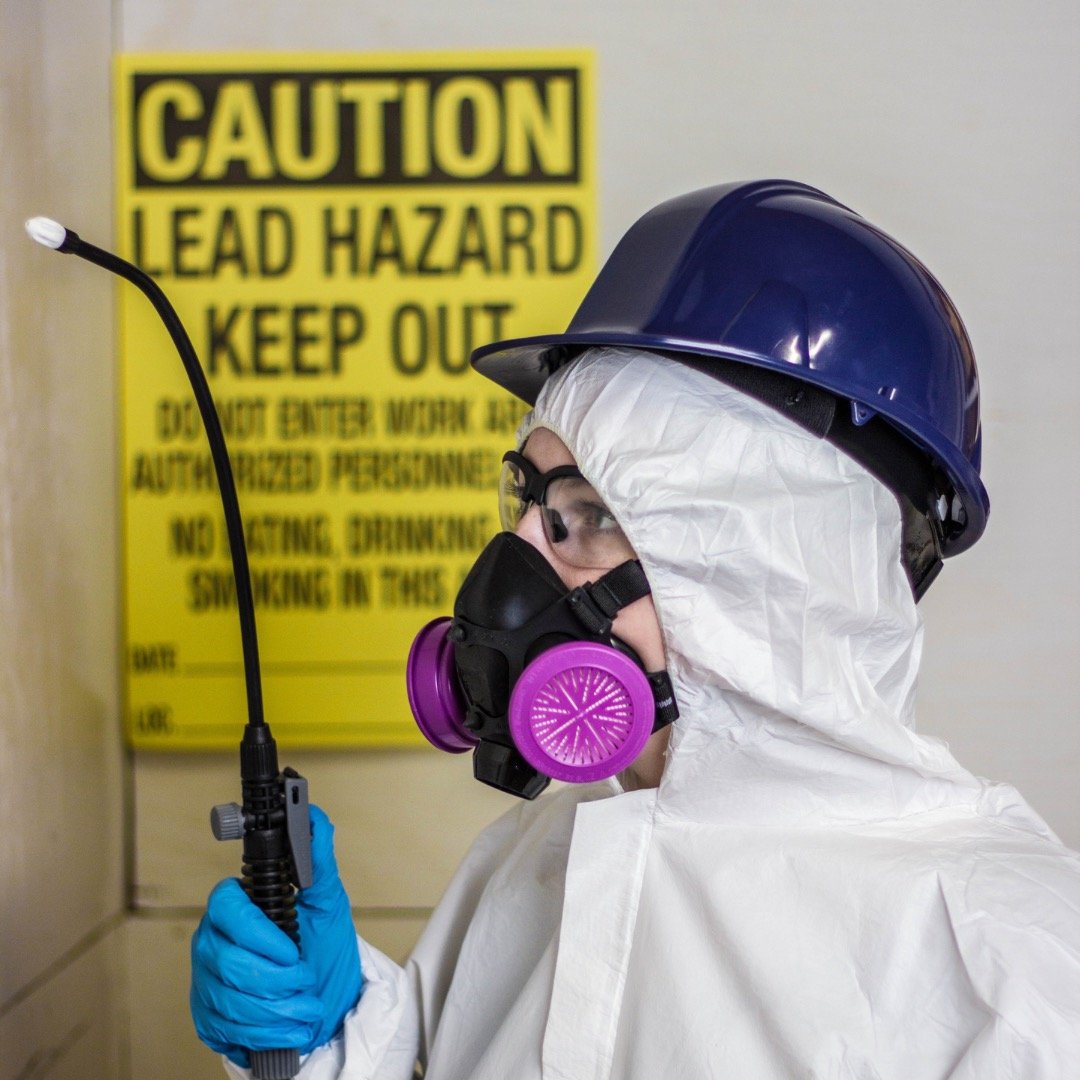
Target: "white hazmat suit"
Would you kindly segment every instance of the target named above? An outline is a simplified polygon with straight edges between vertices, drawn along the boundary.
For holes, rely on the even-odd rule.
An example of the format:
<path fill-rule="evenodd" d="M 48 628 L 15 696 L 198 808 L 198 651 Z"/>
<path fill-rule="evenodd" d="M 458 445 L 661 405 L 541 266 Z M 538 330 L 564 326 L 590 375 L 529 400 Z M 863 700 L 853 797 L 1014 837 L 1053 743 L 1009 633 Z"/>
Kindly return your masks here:
<path fill-rule="evenodd" d="M 659 789 L 627 791 L 616 780 L 561 790 L 513 808 L 480 836 L 459 869 L 404 971 L 363 944 L 362 961 L 369 982 L 341 1037 L 305 1058 L 303 1080 L 408 1080 L 417 1054 L 429 1080 L 667 1080 L 673 1078 L 864 1080 L 1059 1080 L 1080 1075 L 1080 863 L 1012 788 L 975 779 L 940 742 L 914 733 L 912 721 L 922 628 L 900 560 L 900 516 L 894 496 L 855 462 L 758 402 L 687 366 L 641 351 L 595 349 L 548 380 L 521 434 L 543 426 L 558 434 L 622 525 L 649 576 L 680 711 Z"/>

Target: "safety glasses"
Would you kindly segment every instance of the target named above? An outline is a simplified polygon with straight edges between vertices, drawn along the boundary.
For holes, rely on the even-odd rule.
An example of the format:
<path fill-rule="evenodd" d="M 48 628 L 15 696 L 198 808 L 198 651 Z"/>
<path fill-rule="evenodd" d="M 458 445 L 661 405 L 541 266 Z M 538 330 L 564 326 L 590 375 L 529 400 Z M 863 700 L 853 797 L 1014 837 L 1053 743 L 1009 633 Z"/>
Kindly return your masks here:
<path fill-rule="evenodd" d="M 544 535 L 562 560 L 571 565 L 583 568 L 610 568 L 635 557 L 630 543 L 613 516 L 594 489 L 584 478 L 576 466 L 563 465 L 542 473 L 520 453 L 509 451 L 504 455 L 500 488 L 500 521 L 503 529 L 514 532 L 530 506 L 535 505 L 539 508 Z"/>

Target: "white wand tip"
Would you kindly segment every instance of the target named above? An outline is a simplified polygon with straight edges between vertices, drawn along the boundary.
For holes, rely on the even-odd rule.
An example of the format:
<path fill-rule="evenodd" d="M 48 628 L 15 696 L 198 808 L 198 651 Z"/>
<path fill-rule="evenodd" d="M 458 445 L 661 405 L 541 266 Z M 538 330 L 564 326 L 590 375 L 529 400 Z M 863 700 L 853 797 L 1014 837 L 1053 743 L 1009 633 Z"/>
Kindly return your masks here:
<path fill-rule="evenodd" d="M 26 221 L 25 226 L 28 233 L 31 238 L 44 246 L 54 249 L 59 249 L 67 237 L 67 230 L 57 222 L 46 217 L 38 216 Z"/>

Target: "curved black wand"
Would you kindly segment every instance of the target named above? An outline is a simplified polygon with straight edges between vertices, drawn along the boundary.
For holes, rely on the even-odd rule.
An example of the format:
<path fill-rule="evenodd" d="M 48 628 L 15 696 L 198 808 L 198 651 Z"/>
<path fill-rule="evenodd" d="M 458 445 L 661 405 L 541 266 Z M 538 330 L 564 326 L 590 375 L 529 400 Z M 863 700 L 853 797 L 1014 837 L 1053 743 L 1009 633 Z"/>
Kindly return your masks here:
<path fill-rule="evenodd" d="M 168 298 L 152 278 L 130 262 L 85 241 L 51 219 L 37 217 L 25 223 L 32 239 L 59 252 L 77 255 L 132 282 L 147 296 L 166 326 L 183 362 L 207 435 L 221 495 L 235 582 L 243 654 L 248 717 L 240 747 L 242 805 L 224 804 L 213 808 L 210 822 L 218 840 L 243 838 L 243 887 L 254 903 L 298 945 L 300 941 L 295 909 L 295 889 L 308 886 L 311 880 L 307 782 L 292 769 L 278 770 L 276 743 L 264 718 L 255 613 L 245 539 L 234 478 L 221 425 L 205 375 L 186 330 Z M 251 1071 L 258 1080 L 290 1080 L 299 1069 L 299 1055 L 295 1049 L 251 1050 Z"/>

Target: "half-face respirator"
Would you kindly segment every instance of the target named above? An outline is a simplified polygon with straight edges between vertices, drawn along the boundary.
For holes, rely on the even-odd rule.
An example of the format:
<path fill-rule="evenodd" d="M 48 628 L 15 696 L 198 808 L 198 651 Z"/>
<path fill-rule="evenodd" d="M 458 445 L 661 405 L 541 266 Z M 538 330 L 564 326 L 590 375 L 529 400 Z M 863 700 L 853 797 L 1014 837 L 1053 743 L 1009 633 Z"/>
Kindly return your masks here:
<path fill-rule="evenodd" d="M 568 590 L 548 560 L 529 542 L 509 531 L 498 534 L 485 548 L 464 581 L 455 602 L 453 618 L 441 617 L 426 625 L 415 638 L 407 663 L 407 689 L 412 712 L 423 734 L 437 748 L 456 753 L 473 750 L 475 778 L 521 798 L 534 799 L 553 778 L 580 784 L 610 777 L 634 762 L 651 734 L 679 715 L 667 671 L 648 673 L 634 650 L 611 634 L 614 616 L 651 590 L 638 560 L 627 558 L 589 584 Z M 523 506 L 540 504 L 549 540 L 570 545 L 570 553 L 598 543 L 590 531 L 597 504 L 591 501 L 588 522 L 575 509 L 585 505 L 580 474 L 568 465 L 538 478 L 565 480 L 563 493 L 530 492 L 526 500 L 521 482 L 510 488 L 518 508 L 502 514 L 503 525 L 513 525 Z M 528 480 L 539 476 L 518 454 L 508 454 L 509 464 Z"/>

